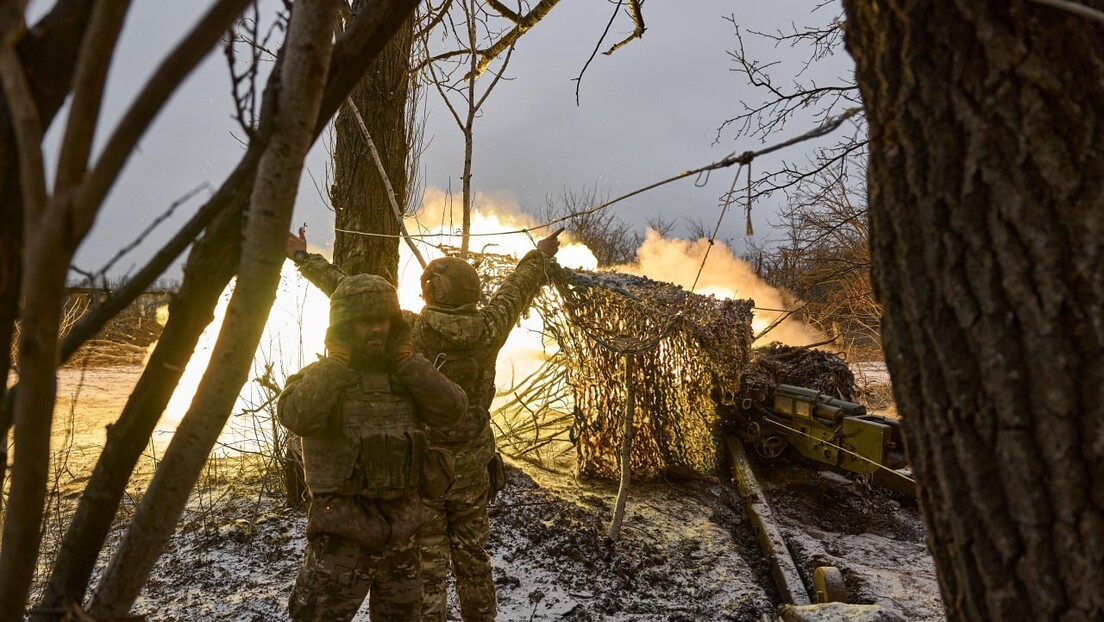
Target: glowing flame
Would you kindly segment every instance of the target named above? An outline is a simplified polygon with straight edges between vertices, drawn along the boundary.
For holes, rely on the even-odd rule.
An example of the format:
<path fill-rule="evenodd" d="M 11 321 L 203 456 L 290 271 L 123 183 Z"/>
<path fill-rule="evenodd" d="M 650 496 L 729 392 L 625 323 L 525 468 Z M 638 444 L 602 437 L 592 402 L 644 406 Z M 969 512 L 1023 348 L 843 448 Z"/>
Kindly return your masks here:
<path fill-rule="evenodd" d="M 260 445 L 271 441 L 271 424 L 265 421 L 276 405 L 272 401 L 267 409 L 260 408 L 273 397 L 271 393 L 253 380 L 266 373 L 266 367 L 271 365 L 273 381 L 281 387 L 287 377 L 314 360 L 323 350 L 324 335 L 328 322 L 329 301 L 320 291 L 300 276 L 290 262 L 285 262 L 275 302 L 270 313 L 250 373 L 250 379 L 243 388 L 233 409 L 231 417 L 219 440 L 222 449 L 257 450 Z M 168 405 L 159 422 L 154 443 L 160 448 L 167 444 L 169 436 L 186 413 L 200 381 L 208 366 L 235 283 L 231 281 L 216 307 L 213 320 L 203 332 Z"/>

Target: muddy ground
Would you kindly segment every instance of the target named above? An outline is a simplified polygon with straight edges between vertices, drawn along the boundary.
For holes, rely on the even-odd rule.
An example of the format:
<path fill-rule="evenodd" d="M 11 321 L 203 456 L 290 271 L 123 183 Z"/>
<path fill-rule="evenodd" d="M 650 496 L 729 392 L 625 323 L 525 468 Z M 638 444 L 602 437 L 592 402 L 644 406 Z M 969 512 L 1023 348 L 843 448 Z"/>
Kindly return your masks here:
<path fill-rule="evenodd" d="M 768 569 L 734 488 L 725 477 L 633 483 L 620 541 L 609 542 L 607 531 L 617 489 L 616 482 L 575 480 L 567 463 L 548 468 L 514 463 L 509 470 L 510 485 L 493 507 L 491 548 L 500 603 L 499 620 L 759 620 L 775 611 L 777 600 Z M 210 463 L 173 538 L 135 609 L 150 620 L 284 620 L 286 597 L 302 556 L 305 512 L 285 508 L 273 473 L 257 458 L 231 454 Z M 910 500 L 852 479 L 784 459 L 755 465 L 790 547 L 807 581 L 814 567 L 831 563 L 844 571 L 851 602 L 879 604 L 909 621 L 943 620 L 932 561 L 924 546 L 924 533 L 916 506 Z M 105 425 L 115 416 L 141 371 L 139 367 L 62 369 L 60 396 L 76 396 L 75 404 L 60 399 L 55 437 L 55 464 L 62 466 L 53 514 L 63 516 L 71 508 L 102 443 Z M 124 501 L 110 544 L 115 545 L 138 500 L 144 482 L 139 477 Z M 47 525 L 44 549 L 49 557 L 63 520 Z M 147 478 L 159 450 L 152 449 L 140 467 Z M 454 602 L 450 619 L 457 619 Z"/>

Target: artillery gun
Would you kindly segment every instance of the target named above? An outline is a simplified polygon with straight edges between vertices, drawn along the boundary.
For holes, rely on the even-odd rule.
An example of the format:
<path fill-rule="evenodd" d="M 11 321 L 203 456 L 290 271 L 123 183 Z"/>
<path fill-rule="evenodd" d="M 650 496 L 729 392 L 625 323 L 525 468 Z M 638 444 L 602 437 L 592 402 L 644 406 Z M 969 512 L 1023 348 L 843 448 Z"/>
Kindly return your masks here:
<path fill-rule="evenodd" d="M 737 415 L 741 425 L 740 437 L 764 458 L 778 458 L 789 446 L 809 460 L 868 477 L 876 484 L 915 497 L 915 485 L 910 476 L 898 470 L 909 466 L 900 421 L 889 417 L 868 414 L 863 405 L 831 397 L 814 389 L 779 383 L 774 389 L 770 400 L 745 398 L 738 404 Z"/>

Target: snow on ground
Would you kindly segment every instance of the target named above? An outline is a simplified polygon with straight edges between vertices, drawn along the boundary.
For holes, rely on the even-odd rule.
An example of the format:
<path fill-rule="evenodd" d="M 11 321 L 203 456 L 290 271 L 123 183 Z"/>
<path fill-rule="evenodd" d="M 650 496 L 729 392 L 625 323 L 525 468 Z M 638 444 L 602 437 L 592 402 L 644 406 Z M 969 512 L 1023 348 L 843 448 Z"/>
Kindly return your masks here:
<path fill-rule="evenodd" d="M 490 548 L 500 603 L 499 621 L 758 620 L 775 611 L 776 596 L 767 567 L 734 488 L 723 478 L 701 478 L 667 482 L 632 482 L 620 541 L 612 544 L 606 536 L 618 485 L 614 482 L 575 480 L 569 471 L 510 467 L 510 486 L 495 503 Z M 134 610 L 152 621 L 218 620 L 241 622 L 286 620 L 286 600 L 303 554 L 305 512 L 285 508 L 271 481 L 252 461 L 231 457 L 211 461 L 173 537 Z M 807 581 L 816 566 L 831 563 L 844 571 L 850 602 L 879 604 L 911 621 L 944 620 L 931 558 L 924 547 L 924 531 L 914 502 L 836 473 L 820 473 L 807 465 L 783 460 L 755 465 L 796 560 Z M 96 437 L 119 411 L 139 369 L 127 373 L 87 371 L 76 408 L 58 407 L 76 414 L 54 432 L 81 441 L 80 453 L 69 452 L 65 468 L 73 478 L 57 502 L 71 505 L 91 466 Z M 139 483 L 125 499 L 108 547 L 116 545 L 137 502 Z M 61 370 L 63 386 L 70 384 L 78 370 Z M 47 529 L 47 540 L 60 532 L 58 525 Z M 453 595 L 450 620 L 458 619 Z"/>

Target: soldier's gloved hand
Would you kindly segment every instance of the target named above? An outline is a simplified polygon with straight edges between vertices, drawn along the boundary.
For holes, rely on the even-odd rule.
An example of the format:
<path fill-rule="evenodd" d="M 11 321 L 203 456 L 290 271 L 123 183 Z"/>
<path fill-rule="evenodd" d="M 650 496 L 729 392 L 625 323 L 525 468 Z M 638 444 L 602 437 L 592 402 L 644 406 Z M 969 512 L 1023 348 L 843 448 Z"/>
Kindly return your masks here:
<path fill-rule="evenodd" d="M 332 326 L 327 329 L 324 343 L 329 356 L 337 359 L 348 365 L 351 355 L 351 348 L 347 340 L 343 338 L 336 329 Z"/>
<path fill-rule="evenodd" d="M 411 332 L 410 328 L 401 315 L 392 318 L 390 328 L 387 346 L 387 354 L 389 359 L 392 364 L 398 364 L 410 357 L 414 355 L 414 348 L 411 339 Z"/>
<path fill-rule="evenodd" d="M 307 250 L 307 242 L 305 236 L 305 227 L 300 227 L 298 231 L 298 235 L 289 232 L 286 240 L 285 249 L 285 254 L 287 258 L 297 262 L 299 258 L 298 253 L 306 254 Z"/>
<path fill-rule="evenodd" d="M 554 257 L 558 251 L 560 246 L 560 242 L 558 239 L 558 235 L 564 230 L 561 228 L 549 236 L 540 240 L 536 244 L 536 249 L 540 251 L 549 257 Z"/>

